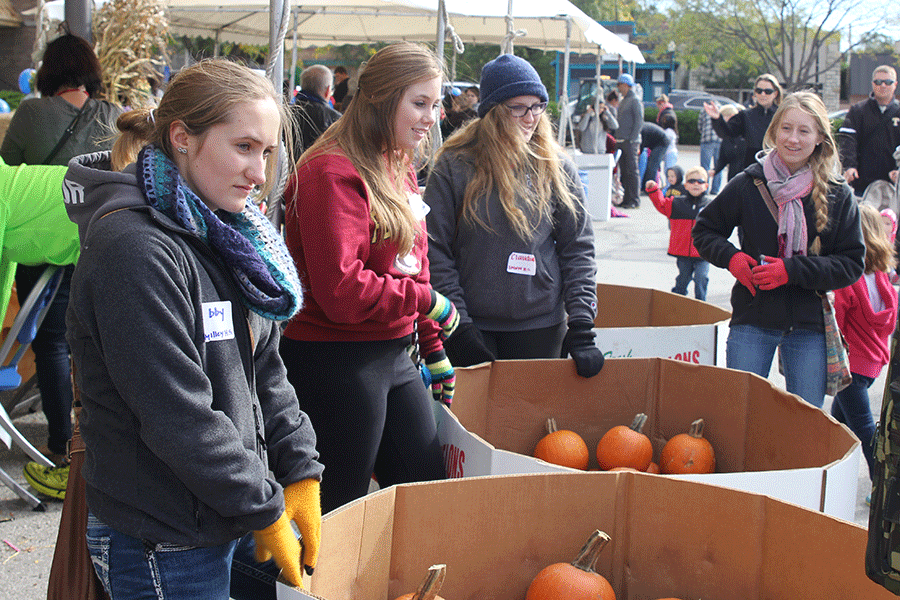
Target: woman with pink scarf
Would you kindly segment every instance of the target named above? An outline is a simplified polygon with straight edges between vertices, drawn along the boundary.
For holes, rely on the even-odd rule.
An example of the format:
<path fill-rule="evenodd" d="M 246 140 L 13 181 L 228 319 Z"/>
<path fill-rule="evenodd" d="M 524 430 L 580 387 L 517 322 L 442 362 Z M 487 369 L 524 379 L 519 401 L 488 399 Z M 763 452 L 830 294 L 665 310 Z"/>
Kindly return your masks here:
<path fill-rule="evenodd" d="M 843 288 L 855 282 L 863 275 L 865 247 L 860 227 L 860 216 L 850 188 L 838 174 L 838 152 L 824 105 L 818 96 L 809 92 L 797 92 L 786 97 L 777 110 L 766 133 L 763 150 L 758 153 L 755 161 L 729 183 L 700 214 L 691 234 L 701 257 L 721 268 L 726 268 L 737 278 L 731 293 L 732 315 L 726 349 L 727 366 L 768 377 L 776 349 L 780 354 L 787 390 L 820 408 L 824 402 L 826 358 L 821 292 Z M 729 240 L 737 227 L 740 249 Z"/>

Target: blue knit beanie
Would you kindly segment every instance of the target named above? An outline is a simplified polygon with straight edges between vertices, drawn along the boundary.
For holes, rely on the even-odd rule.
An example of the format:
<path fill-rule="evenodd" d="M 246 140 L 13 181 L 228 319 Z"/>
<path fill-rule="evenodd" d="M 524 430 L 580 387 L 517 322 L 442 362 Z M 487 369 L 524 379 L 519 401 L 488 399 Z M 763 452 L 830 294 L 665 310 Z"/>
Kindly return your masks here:
<path fill-rule="evenodd" d="M 481 72 L 480 89 L 481 98 L 478 108 L 478 117 L 484 117 L 487 112 L 496 105 L 510 98 L 526 95 L 533 95 L 545 102 L 549 100 L 548 93 L 537 72 L 532 65 L 523 59 L 511 54 L 503 54 L 484 65 Z"/>

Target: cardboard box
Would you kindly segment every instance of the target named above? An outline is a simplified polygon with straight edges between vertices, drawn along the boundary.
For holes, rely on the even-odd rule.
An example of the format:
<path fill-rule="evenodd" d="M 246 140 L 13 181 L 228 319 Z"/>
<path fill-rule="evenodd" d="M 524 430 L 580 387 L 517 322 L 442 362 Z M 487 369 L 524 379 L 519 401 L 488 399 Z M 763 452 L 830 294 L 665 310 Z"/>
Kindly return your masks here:
<path fill-rule="evenodd" d="M 560 429 L 570 429 L 584 437 L 591 455 L 590 466 L 596 467 L 595 448 L 601 437 L 615 425 L 630 425 L 637 412 L 649 415 L 644 430 L 653 443 L 655 460 L 668 438 L 688 430 L 692 420 L 705 419 L 704 435 L 716 451 L 717 473 L 679 477 L 760 493 L 852 521 L 855 513 L 861 445 L 851 431 L 820 410 L 758 376 L 746 372 L 657 358 L 609 359 L 598 376 L 588 379 L 577 376 L 572 360 L 501 361 L 458 370 L 452 412 L 437 404 L 438 434 L 444 448 L 448 477 L 462 477 L 567 470 L 530 457 L 545 430 L 546 419 L 554 417 Z"/>
<path fill-rule="evenodd" d="M 866 578 L 864 570 L 866 531 L 859 526 L 760 495 L 651 475 L 626 473 L 558 473 L 554 474 L 477 478 L 390 487 L 332 512 L 323 519 L 320 559 L 305 593 L 280 585 L 277 596 L 283 600 L 322 598 L 326 600 L 391 600 L 416 589 L 431 564 L 446 563 L 448 572 L 440 595 L 449 600 L 522 600 L 533 577 L 548 564 L 571 561 L 594 529 L 601 529 L 612 537 L 596 564 L 596 570 L 611 582 L 618 600 L 650 600 L 670 596 L 691 600 L 885 600 L 896 597 Z"/>
<path fill-rule="evenodd" d="M 597 284 L 598 309 L 595 321 L 596 343 L 608 358 L 659 357 L 706 365 L 725 365 L 725 350 L 730 312 L 711 304 L 676 294 L 653 289 L 603 284 Z"/>

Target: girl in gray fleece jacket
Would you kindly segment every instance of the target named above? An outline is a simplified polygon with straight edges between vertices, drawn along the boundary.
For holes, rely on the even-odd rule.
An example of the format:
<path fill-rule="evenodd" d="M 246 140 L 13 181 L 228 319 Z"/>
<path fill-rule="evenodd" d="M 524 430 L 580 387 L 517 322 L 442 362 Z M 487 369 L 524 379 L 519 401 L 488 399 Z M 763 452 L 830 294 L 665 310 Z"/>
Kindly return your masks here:
<path fill-rule="evenodd" d="M 188 67 L 173 78 L 157 110 L 130 110 L 116 124 L 123 133 L 112 152 L 84 155 L 72 160 L 63 188 L 69 217 L 78 224 L 83 260 L 75 271 L 67 317 L 69 341 L 83 404 L 79 422 L 87 450 L 83 472 L 89 511 L 87 540 L 94 568 L 111 598 L 155 597 L 163 590 L 167 599 L 274 597 L 274 575 L 280 566 L 287 581 L 301 586 L 304 565 L 309 573 L 316 564 L 321 517 L 319 483 L 323 469 L 315 449 L 315 435 L 307 416 L 301 412 L 278 352 L 280 324 L 298 312 L 302 302 L 299 278 L 283 240 L 250 199 L 255 186 L 264 186 L 287 119 L 271 83 L 246 68 L 224 60 L 209 60 Z M 124 171 L 113 170 L 135 137 L 151 140 Z M 273 558 L 277 566 L 253 564 L 254 539 L 257 559 Z M 303 553 L 290 523 L 295 521 L 303 537 Z"/>
<path fill-rule="evenodd" d="M 479 116 L 445 142 L 427 183 L 424 198 L 430 209 L 427 218 L 432 286 L 452 301 L 460 313 L 460 326 L 443 344 L 452 364 L 466 366 L 501 358 L 558 358 L 571 353 L 580 376 L 591 377 L 599 372 L 605 359 L 594 343 L 593 322 L 596 311 L 596 275 L 592 227 L 584 207 L 584 196 L 576 168 L 555 143 L 545 111 L 549 95 L 533 67 L 523 59 L 507 53 L 486 64 L 481 73 Z"/>

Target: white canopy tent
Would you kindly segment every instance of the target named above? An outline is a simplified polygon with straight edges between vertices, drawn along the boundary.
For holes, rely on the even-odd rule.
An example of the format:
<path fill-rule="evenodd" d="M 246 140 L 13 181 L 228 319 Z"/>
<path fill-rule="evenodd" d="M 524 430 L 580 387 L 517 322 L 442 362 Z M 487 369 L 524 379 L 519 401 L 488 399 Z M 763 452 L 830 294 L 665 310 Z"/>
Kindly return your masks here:
<path fill-rule="evenodd" d="M 296 30 L 296 42 L 299 48 L 338 44 L 408 41 L 432 42 L 436 40 L 440 0 L 320 0 L 310 3 L 301 1 L 290 6 L 292 20 L 287 26 Z M 570 33 L 569 46 L 572 52 L 595 53 L 599 45 L 605 53 L 619 55 L 627 62 L 645 62 L 639 49 L 597 23 L 567 0 L 513 0 L 513 16 L 515 27 L 526 32 L 519 40 L 520 44 L 533 48 L 566 51 L 566 16 L 576 25 Z M 269 3 L 265 0 L 168 0 L 170 27 L 174 35 L 201 35 L 234 42 L 264 44 L 269 42 Z M 509 0 L 444 0 L 451 26 L 463 43 L 501 44 L 506 34 L 505 22 Z"/>
<path fill-rule="evenodd" d="M 646 62 L 638 48 L 605 28 L 567 0 L 390 0 L 322 0 L 312 3 L 297 3 L 289 8 L 276 0 L 270 3 L 263 0 L 167 0 L 171 32 L 176 35 L 202 35 L 216 39 L 247 43 L 276 43 L 279 38 L 274 32 L 283 23 L 270 14 L 270 6 L 282 6 L 283 12 L 291 12 L 284 40 L 290 39 L 296 56 L 296 48 L 338 44 L 408 41 L 431 42 L 444 38 L 445 30 L 461 43 L 511 45 L 510 34 L 514 25 L 517 42 L 527 47 L 564 52 L 562 93 L 568 90 L 568 62 L 570 52 L 594 54 L 598 56 L 597 75 L 602 54 L 618 55 L 624 62 L 641 63 Z M 561 114 L 560 141 L 571 124 L 567 101 L 560 101 Z M 273 72 L 283 72 L 279 65 Z"/>

